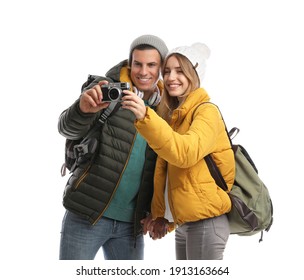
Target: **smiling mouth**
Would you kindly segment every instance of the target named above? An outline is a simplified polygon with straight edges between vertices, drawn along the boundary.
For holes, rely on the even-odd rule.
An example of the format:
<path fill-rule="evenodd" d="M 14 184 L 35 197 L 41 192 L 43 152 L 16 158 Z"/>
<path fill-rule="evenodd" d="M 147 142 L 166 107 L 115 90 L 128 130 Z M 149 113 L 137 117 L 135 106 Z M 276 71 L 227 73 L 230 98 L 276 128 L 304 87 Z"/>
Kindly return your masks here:
<path fill-rule="evenodd" d="M 167 84 L 167 87 L 170 89 L 175 89 L 181 86 L 179 85 L 181 84 Z"/>
<path fill-rule="evenodd" d="M 144 83 L 151 81 L 150 80 L 150 78 L 144 78 L 138 77 L 138 80 Z"/>

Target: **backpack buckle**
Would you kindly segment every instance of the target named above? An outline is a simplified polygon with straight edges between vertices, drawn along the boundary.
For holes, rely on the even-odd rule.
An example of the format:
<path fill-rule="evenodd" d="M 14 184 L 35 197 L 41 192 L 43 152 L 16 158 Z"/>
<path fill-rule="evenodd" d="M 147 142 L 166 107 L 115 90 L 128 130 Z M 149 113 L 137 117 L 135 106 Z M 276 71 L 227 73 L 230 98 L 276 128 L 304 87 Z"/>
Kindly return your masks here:
<path fill-rule="evenodd" d="M 75 157 L 76 159 L 80 157 L 82 157 L 88 153 L 88 145 L 86 144 L 78 144 L 80 145 L 75 145 L 73 149 L 74 151 Z"/>

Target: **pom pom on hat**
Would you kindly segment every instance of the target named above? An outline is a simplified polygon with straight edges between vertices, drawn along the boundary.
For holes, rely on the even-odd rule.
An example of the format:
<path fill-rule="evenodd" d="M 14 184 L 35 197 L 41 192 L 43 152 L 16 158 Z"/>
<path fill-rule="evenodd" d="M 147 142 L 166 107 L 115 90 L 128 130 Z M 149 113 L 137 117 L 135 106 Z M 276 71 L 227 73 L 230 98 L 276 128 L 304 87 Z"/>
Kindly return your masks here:
<path fill-rule="evenodd" d="M 203 79 L 205 74 L 206 66 L 206 60 L 209 58 L 210 54 L 210 50 L 207 45 L 198 42 L 196 43 L 195 43 L 190 46 L 183 46 L 175 48 L 170 51 L 167 56 L 176 53 L 182 54 L 184 56 L 189 60 L 195 69 L 200 80 L 201 83 Z"/>

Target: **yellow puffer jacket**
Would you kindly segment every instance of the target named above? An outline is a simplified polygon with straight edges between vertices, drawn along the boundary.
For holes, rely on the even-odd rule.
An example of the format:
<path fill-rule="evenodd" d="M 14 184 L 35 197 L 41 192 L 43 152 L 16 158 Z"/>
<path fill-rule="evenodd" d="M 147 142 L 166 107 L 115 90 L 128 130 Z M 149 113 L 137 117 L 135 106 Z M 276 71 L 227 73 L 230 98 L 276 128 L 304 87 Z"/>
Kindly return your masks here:
<path fill-rule="evenodd" d="M 135 122 L 136 128 L 158 155 L 154 178 L 154 193 L 152 203 L 152 218 L 164 217 L 165 209 L 164 193 L 167 173 L 168 175 L 168 200 L 175 224 L 179 225 L 186 222 L 195 221 L 221 215 L 230 211 L 231 207 L 231 202 L 226 192 L 216 185 L 203 158 L 211 152 L 215 161 L 220 169 L 230 191 L 235 178 L 235 166 L 234 157 L 221 115 L 216 106 L 207 103 L 197 107 L 200 103 L 207 102 L 211 99 L 204 89 L 200 88 L 190 94 L 180 108 L 176 109 L 173 113 L 171 126 L 148 107 L 146 116 L 143 120 Z"/>

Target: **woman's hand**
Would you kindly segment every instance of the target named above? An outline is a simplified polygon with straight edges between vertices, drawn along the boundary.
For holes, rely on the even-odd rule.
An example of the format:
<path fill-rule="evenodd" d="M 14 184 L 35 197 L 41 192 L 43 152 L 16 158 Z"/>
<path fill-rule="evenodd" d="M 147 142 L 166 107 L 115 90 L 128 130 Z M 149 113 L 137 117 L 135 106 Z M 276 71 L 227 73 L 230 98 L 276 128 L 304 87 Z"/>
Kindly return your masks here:
<path fill-rule="evenodd" d="M 154 220 L 152 219 L 152 215 L 150 214 L 145 218 L 141 220 L 141 223 L 143 227 L 143 232 L 144 236 L 147 232 L 149 232 L 150 237 L 154 240 L 163 238 L 168 232 L 169 225 L 168 220 L 162 217 L 159 217 Z"/>
<path fill-rule="evenodd" d="M 146 110 L 147 110 L 143 100 L 139 97 L 133 92 L 128 90 L 125 90 L 123 91 L 124 95 L 122 98 L 122 108 L 127 109 L 128 109 L 133 112 L 136 117 L 137 120 L 142 120 L 145 118 L 146 114 Z"/>
<path fill-rule="evenodd" d="M 168 232 L 169 225 L 168 220 L 162 217 L 159 217 L 152 221 L 152 222 L 149 227 L 149 231 L 150 237 L 154 240 L 163 238 Z"/>

